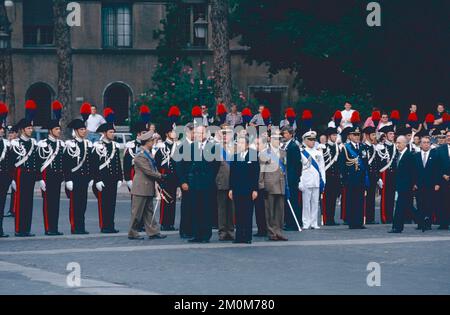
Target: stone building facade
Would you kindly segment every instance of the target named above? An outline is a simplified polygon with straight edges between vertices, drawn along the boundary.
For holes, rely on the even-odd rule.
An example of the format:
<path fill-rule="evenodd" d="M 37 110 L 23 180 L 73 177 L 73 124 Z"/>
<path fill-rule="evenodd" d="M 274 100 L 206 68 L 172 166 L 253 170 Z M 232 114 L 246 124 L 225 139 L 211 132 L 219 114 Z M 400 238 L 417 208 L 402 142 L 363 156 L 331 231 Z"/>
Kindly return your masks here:
<path fill-rule="evenodd" d="M 111 1 L 78 0 L 81 7 L 81 27 L 72 27 L 71 36 L 73 52 L 73 114 L 77 115 L 81 102 L 89 102 L 98 106 L 100 111 L 105 106 L 113 107 L 119 117 L 119 125 L 129 116 L 130 104 L 141 94 L 150 89 L 152 73 L 157 62 L 156 49 L 159 43 L 153 37 L 153 31 L 162 28 L 160 21 L 165 17 L 165 1 L 130 1 L 126 0 Z M 51 117 L 51 101 L 56 98 L 57 75 L 57 61 L 54 45 L 51 0 L 14 0 L 14 6 L 8 8 L 8 16 L 12 24 L 12 42 L 16 105 L 16 120 L 24 115 L 24 104 L 27 99 L 33 99 L 38 103 L 37 126 Z M 238 45 L 238 39 L 233 39 L 230 43 L 232 58 L 232 70 L 233 84 L 249 98 L 254 98 L 270 106 L 275 116 L 281 115 L 283 108 L 298 100 L 297 92 L 293 86 L 294 76 L 286 71 L 271 77 L 265 66 L 249 65 L 244 62 L 245 48 Z M 211 38 L 211 26 L 210 22 L 207 39 L 200 41 L 194 36 L 193 22 L 203 13 L 207 18 L 210 9 L 206 0 L 185 0 L 186 8 L 186 26 L 183 31 L 187 32 L 189 40 L 186 44 L 186 49 L 195 65 L 202 55 L 209 67 L 212 63 Z"/>

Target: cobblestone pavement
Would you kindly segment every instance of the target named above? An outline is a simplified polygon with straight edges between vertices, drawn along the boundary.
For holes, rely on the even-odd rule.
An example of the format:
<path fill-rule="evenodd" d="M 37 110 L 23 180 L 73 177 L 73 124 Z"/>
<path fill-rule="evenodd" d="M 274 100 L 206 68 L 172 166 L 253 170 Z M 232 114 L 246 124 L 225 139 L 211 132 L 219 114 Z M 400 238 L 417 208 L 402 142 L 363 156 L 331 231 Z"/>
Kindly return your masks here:
<path fill-rule="evenodd" d="M 68 201 L 63 198 L 60 222 L 61 230 L 65 235 L 61 237 L 47 237 L 43 235 L 42 200 L 36 197 L 32 232 L 37 234 L 35 238 L 25 239 L 12 237 L 0 240 L 0 294 L 217 294 L 221 295 L 238 294 L 450 294 L 450 232 L 435 230 L 425 233 L 415 230 L 415 226 L 407 225 L 404 233 L 399 235 L 386 234 L 390 227 L 386 225 L 370 225 L 367 230 L 348 230 L 346 226 L 324 227 L 319 230 L 299 232 L 286 232 L 290 242 L 269 242 L 263 238 L 255 238 L 252 245 L 240 245 L 218 242 L 216 230 L 210 244 L 192 245 L 180 239 L 177 232 L 168 232 L 168 239 L 161 240 L 129 241 L 125 235 L 129 223 L 130 201 L 126 194 L 121 194 L 117 206 L 116 225 L 121 232 L 117 235 L 105 235 L 99 234 L 96 200 L 89 199 L 87 217 L 87 229 L 92 234 L 85 236 L 69 236 L 68 211 Z M 70 272 L 65 268 L 72 262 L 78 263 L 81 268 L 81 287 L 69 287 L 66 280 Z M 371 287 L 367 283 L 369 272 L 366 268 L 371 261 L 380 265 L 380 286 Z M 5 218 L 4 226 L 7 233 L 13 234 L 13 218 Z"/>

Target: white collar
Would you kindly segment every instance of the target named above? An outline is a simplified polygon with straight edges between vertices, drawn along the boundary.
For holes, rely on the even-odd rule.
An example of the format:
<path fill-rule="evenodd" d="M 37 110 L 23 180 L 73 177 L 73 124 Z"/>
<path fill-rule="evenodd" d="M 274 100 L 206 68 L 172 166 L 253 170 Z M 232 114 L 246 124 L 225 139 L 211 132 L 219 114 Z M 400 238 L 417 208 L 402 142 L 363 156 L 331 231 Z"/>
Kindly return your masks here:
<path fill-rule="evenodd" d="M 104 137 L 102 140 L 104 143 L 108 144 L 112 142 L 112 141 Z"/>
<path fill-rule="evenodd" d="M 77 136 L 75 138 L 76 141 L 81 143 L 81 141 L 82 143 L 84 139 L 81 138 Z"/>
<path fill-rule="evenodd" d="M 53 141 L 51 142 L 56 142 L 57 140 L 57 139 L 50 135 L 48 135 L 48 140 Z"/>
<path fill-rule="evenodd" d="M 21 135 L 20 138 L 21 139 L 24 141 L 30 141 L 31 138 L 28 137 L 24 135 Z"/>
<path fill-rule="evenodd" d="M 402 156 L 408 149 L 406 146 L 403 151 L 400 152 L 400 156 Z"/>

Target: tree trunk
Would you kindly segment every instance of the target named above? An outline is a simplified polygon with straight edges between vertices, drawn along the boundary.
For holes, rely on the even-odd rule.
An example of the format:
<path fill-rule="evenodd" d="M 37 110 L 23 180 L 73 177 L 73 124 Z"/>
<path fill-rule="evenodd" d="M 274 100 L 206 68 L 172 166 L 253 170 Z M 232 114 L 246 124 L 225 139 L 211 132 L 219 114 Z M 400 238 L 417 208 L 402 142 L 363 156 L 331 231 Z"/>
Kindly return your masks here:
<path fill-rule="evenodd" d="M 9 121 L 12 125 L 16 121 L 15 112 L 15 95 L 14 91 L 13 68 L 12 55 L 10 46 L 9 44 L 9 48 L 5 50 L 5 52 L 0 55 L 0 90 L 3 85 L 6 88 L 5 93 L 6 93 L 5 102 L 9 108 Z M 6 9 L 4 5 L 4 1 L 0 1 L 0 28 L 4 28 L 8 33 L 10 30 L 10 23 L 8 18 Z"/>
<path fill-rule="evenodd" d="M 228 108 L 231 104 L 232 100 L 231 60 L 229 42 L 229 26 L 228 22 L 229 12 L 229 0 L 211 0 L 212 43 L 214 55 L 214 70 L 215 90 L 216 102 L 223 102 Z"/>
<path fill-rule="evenodd" d="M 55 35 L 55 42 L 58 65 L 57 67 L 58 71 L 58 78 L 57 89 L 58 99 L 63 105 L 61 121 L 61 127 L 65 129 L 67 125 L 72 119 L 72 88 L 73 74 L 72 53 L 70 28 L 67 23 L 67 7 L 68 1 L 64 0 L 53 0 L 53 6 L 55 29 L 54 33 Z M 70 133 L 66 133 L 66 136 L 70 136 Z"/>

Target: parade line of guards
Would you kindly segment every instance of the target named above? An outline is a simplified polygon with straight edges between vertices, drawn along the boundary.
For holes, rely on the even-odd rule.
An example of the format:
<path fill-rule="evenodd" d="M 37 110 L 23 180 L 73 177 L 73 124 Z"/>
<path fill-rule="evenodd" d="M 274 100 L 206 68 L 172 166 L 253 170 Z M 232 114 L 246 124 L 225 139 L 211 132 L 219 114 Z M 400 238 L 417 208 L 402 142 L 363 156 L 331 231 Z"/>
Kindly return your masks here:
<path fill-rule="evenodd" d="M 33 106 L 26 105 L 27 118 L 20 120 L 14 128 L 18 135 L 15 139 L 0 139 L 0 236 L 5 238 L 2 227 L 6 197 L 10 187 L 15 220 L 15 236 L 20 237 L 34 236 L 30 232 L 32 220 L 34 187 L 37 181 L 42 192 L 45 235 L 63 235 L 58 230 L 61 185 L 70 200 L 69 218 L 72 234 L 88 234 L 85 228 L 85 219 L 88 191 L 92 189 L 98 201 L 99 226 L 102 233 L 117 233 L 114 223 L 117 191 L 124 180 L 132 196 L 132 214 L 128 235 L 129 239 L 142 239 L 139 232 L 144 230 L 151 239 L 164 238 L 155 219 L 154 197 L 159 194 L 160 223 L 163 230 L 174 230 L 177 189 L 181 190 L 180 236 L 192 242 L 209 242 L 212 235 L 212 227 L 217 224 L 220 240 L 251 244 L 252 236 L 266 237 L 273 241 L 287 241 L 282 230 L 319 229 L 320 214 L 324 225 L 335 226 L 335 212 L 337 200 L 341 205 L 341 217 L 350 229 L 364 229 L 366 224 L 375 224 L 375 201 L 377 190 L 381 193 L 381 224 L 392 224 L 391 233 L 401 233 L 405 223 L 416 222 L 422 231 L 429 230 L 433 223 L 439 223 L 441 229 L 448 229 L 450 213 L 449 190 L 450 161 L 450 134 L 447 117 L 444 125 L 419 132 L 412 127 L 401 127 L 395 122 L 377 129 L 378 122 L 374 116 L 375 126 L 361 127 L 359 114 L 355 110 L 342 129 L 342 115 L 336 112 L 333 124 L 325 130 L 326 140 L 319 144 L 316 132 L 311 129 L 311 112 L 304 111 L 302 127 L 293 118 L 292 109 L 288 109 L 281 131 L 277 129 L 259 130 L 260 126 L 271 126 L 270 112 L 261 106 L 259 113 L 251 117 L 247 108 L 241 113 L 227 113 L 223 105 L 218 104 L 218 121 L 219 131 L 214 134 L 207 134 L 206 126 L 213 123 L 197 106 L 192 109 L 193 121 L 184 126 L 184 137 L 178 141 L 175 129 L 180 110 L 174 106 L 170 109 L 168 120 L 160 126 L 164 142 L 157 143 L 158 135 L 149 129 L 147 123 L 141 120 L 132 127 L 137 139 L 126 144 L 122 165 L 119 144 L 114 141 L 115 126 L 111 118 L 96 130 L 103 136 L 95 144 L 87 140 L 86 112 L 81 111 L 83 119 L 76 119 L 69 123 L 73 138 L 63 142 L 58 118 L 47 123 L 48 137 L 38 142 L 33 137 Z M 7 109 L 0 103 L 0 132 L 4 134 Z M 253 236 L 252 224 L 254 208 L 258 230 Z M 439 145 L 431 143 L 434 134 L 440 136 Z M 56 106 L 55 117 L 60 118 L 61 106 Z M 243 127 L 237 134 L 232 128 L 238 126 Z M 256 127 L 253 135 L 248 127 Z M 208 159 L 208 154 L 217 158 Z"/>

